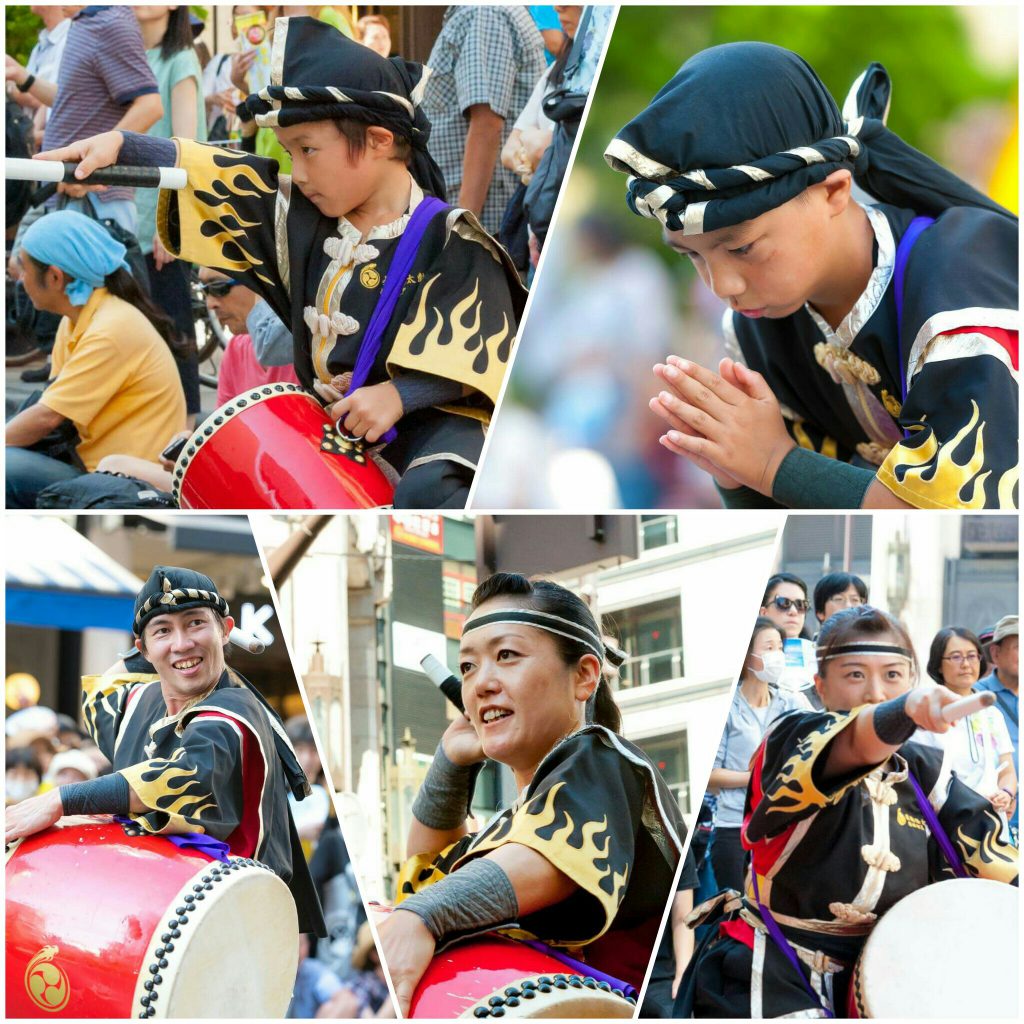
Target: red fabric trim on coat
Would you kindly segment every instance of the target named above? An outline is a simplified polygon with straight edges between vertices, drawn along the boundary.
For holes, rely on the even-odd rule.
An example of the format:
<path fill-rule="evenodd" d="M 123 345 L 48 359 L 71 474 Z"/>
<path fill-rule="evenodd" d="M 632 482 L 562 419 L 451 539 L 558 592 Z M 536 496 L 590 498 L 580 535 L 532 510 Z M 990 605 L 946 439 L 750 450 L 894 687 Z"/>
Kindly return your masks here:
<path fill-rule="evenodd" d="M 751 777 L 740 836 L 743 847 L 751 852 L 751 868 L 762 877 L 767 876 L 785 848 L 793 831 L 800 822 L 795 822 L 776 836 L 752 843 L 748 841 L 746 833 L 753 811 L 765 796 L 762 783 L 763 764 L 767 735 L 753 755 L 751 761 Z"/>
<path fill-rule="evenodd" d="M 722 922 L 719 927 L 720 934 L 727 936 L 741 943 L 752 951 L 754 947 L 754 931 L 753 927 L 741 919 Z"/>
<path fill-rule="evenodd" d="M 1019 369 L 1019 337 L 1018 332 L 995 327 L 966 326 L 940 332 L 944 335 L 975 334 L 981 334 L 996 342 L 1009 354 L 1014 371 Z"/>
<path fill-rule="evenodd" d="M 260 833 L 260 807 L 266 776 L 266 769 L 259 742 L 247 724 L 232 716 L 210 710 L 196 714 L 195 718 L 219 718 L 235 724 L 239 729 L 242 738 L 241 765 L 243 796 L 242 803 L 243 811 L 240 823 L 225 840 L 232 855 L 240 857 L 252 857 L 256 854 Z"/>

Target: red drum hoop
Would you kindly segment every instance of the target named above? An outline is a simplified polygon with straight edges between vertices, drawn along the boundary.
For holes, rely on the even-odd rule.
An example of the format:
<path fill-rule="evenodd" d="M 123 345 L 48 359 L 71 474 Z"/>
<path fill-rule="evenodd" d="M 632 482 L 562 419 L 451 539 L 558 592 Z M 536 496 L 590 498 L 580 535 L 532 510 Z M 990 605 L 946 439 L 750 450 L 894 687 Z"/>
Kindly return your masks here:
<path fill-rule="evenodd" d="M 981 1020 L 988 1018 L 1018 1018 L 1018 920 L 1019 890 L 1014 886 L 986 879 L 956 878 L 928 885 L 903 898 L 884 914 L 871 933 L 853 970 L 848 1009 L 850 1018 L 959 1018 Z"/>
<path fill-rule="evenodd" d="M 588 977 L 575 974 L 563 962 L 532 947 L 497 935 L 489 935 L 457 944 L 436 955 L 421 979 L 411 1002 L 409 1018 L 450 1019 L 464 1016 L 481 1020 L 505 1018 L 633 1018 L 636 1003 L 625 997 L 622 991 Z"/>
<path fill-rule="evenodd" d="M 259 386 L 233 399 L 210 415 L 189 438 L 173 470 L 172 485 L 174 499 L 181 508 L 200 509 L 268 508 L 291 509 L 353 509 L 389 506 L 393 501 L 393 487 L 378 465 L 363 453 L 362 444 L 338 435 L 320 403 L 299 385 L 278 383 Z"/>
<path fill-rule="evenodd" d="M 290 999 L 298 963 L 298 924 L 295 904 L 284 882 L 258 861 L 231 857 L 228 865 L 129 827 L 92 818 L 67 818 L 57 825 L 11 846 L 6 865 L 6 914 L 7 1012 L 10 1017 L 39 1018 L 220 1017 L 283 1017 Z"/>

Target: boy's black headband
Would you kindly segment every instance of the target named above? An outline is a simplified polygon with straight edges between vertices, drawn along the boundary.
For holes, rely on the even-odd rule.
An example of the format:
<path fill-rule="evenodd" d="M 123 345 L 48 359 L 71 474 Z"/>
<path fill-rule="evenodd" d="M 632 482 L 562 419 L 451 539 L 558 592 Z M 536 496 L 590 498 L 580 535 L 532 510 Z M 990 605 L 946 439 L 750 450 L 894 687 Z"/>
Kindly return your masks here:
<path fill-rule="evenodd" d="M 629 174 L 627 204 L 634 213 L 656 219 L 670 230 L 694 235 L 736 225 L 779 207 L 841 167 L 851 170 L 858 184 L 877 199 L 934 215 L 951 206 L 977 206 L 1011 217 L 1007 211 L 904 142 L 885 127 L 892 86 L 883 65 L 873 62 L 853 85 L 842 112 L 812 68 L 799 55 L 769 44 L 744 42 L 710 48 L 689 59 L 644 110 L 615 136 L 604 154 L 611 167 Z"/>
<path fill-rule="evenodd" d="M 269 86 L 247 97 L 237 108 L 242 121 L 255 120 L 260 127 L 287 127 L 313 121 L 345 119 L 386 128 L 413 146 L 413 173 L 421 187 L 443 198 L 445 191 L 442 173 L 426 149 L 432 125 L 420 106 L 430 73 L 426 66 L 397 57 L 385 58 L 348 38 L 332 26 L 310 17 L 286 17 L 275 19 L 271 55 L 271 77 Z"/>

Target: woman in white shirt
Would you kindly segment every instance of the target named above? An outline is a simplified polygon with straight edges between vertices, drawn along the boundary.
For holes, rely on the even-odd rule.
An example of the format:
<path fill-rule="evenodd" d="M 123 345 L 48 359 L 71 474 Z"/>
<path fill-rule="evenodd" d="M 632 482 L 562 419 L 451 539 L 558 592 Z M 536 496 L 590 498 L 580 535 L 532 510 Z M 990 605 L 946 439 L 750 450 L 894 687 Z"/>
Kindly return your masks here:
<path fill-rule="evenodd" d="M 935 737 L 946 747 L 948 764 L 961 781 L 988 799 L 1003 821 L 1004 827 L 1016 801 L 1016 779 L 1012 757 L 1013 746 L 1004 720 L 997 707 L 987 707 L 960 720 L 944 735 Z M 938 632 L 933 640 L 927 665 L 928 676 L 960 696 L 968 696 L 988 666 L 980 642 L 974 633 L 962 627 L 945 627 Z"/>

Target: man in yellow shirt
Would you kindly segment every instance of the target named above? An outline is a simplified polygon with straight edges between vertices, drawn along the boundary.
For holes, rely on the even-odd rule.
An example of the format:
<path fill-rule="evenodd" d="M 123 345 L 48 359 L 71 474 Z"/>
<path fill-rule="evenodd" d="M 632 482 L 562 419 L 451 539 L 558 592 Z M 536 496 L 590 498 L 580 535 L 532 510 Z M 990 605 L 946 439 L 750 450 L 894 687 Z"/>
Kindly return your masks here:
<path fill-rule="evenodd" d="M 96 221 L 72 211 L 59 211 L 37 222 L 27 233 L 18 256 L 25 269 L 24 284 L 33 306 L 65 317 L 58 330 L 53 357 L 54 376 L 38 402 L 11 418 L 7 426 L 7 507 L 34 507 L 37 494 L 47 485 L 94 470 L 105 454 L 132 454 L 155 462 L 167 438 L 186 428 L 186 407 L 175 358 L 179 343 L 171 322 L 148 301 L 128 272 L 123 249 Z M 81 464 L 76 467 L 29 448 L 69 420 L 78 432 L 77 454 Z"/>

